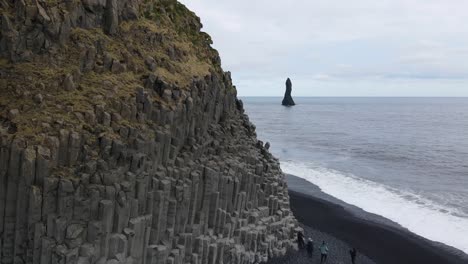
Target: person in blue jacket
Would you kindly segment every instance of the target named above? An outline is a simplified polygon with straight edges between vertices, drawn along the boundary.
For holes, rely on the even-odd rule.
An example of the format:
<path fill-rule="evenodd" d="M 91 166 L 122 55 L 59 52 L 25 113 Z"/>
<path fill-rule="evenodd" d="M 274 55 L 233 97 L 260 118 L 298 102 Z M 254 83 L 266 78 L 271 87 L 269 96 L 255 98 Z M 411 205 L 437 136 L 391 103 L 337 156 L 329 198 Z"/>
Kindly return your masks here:
<path fill-rule="evenodd" d="M 321 247 L 320 245 L 321 261 L 320 263 L 325 263 L 327 260 L 328 252 L 329 250 L 327 245 L 325 241 L 323 241 Z"/>

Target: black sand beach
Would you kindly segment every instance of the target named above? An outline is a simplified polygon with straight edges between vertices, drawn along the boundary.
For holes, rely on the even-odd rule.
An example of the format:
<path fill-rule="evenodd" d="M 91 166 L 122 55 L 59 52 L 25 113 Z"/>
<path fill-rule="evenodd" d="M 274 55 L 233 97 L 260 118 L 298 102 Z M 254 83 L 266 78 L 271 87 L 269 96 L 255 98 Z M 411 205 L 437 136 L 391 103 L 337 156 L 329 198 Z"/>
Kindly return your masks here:
<path fill-rule="evenodd" d="M 303 180 L 293 176 L 288 176 L 289 180 L 291 207 L 296 217 L 304 226 L 306 237 L 311 236 L 315 241 L 317 255 L 319 243 L 323 239 L 329 243 L 331 257 L 335 251 L 335 257 L 329 259 L 328 263 L 352 263 L 347 252 L 351 246 L 356 248 L 360 254 L 357 263 L 371 263 L 396 264 L 442 263 L 447 264 L 452 263 L 456 264 L 461 263 L 468 264 L 468 257 L 458 250 L 437 244 L 400 228 L 359 217 L 343 206 L 329 201 L 318 195 L 306 194 L 303 190 L 316 187 L 308 182 L 309 186 L 304 182 L 296 183 Z M 305 252 L 293 253 L 281 259 L 273 260 L 268 263 L 319 263 L 318 257 L 312 261 L 308 260 Z M 369 257 L 371 261 L 362 255 Z"/>

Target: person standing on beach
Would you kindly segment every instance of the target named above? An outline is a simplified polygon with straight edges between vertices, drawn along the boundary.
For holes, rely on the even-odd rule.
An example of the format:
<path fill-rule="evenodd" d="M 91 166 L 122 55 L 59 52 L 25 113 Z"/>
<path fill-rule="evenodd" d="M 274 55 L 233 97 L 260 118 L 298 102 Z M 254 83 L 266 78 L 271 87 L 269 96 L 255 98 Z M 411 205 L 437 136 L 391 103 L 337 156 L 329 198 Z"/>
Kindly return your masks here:
<path fill-rule="evenodd" d="M 297 237 L 298 248 L 301 249 L 303 249 L 305 245 L 304 238 L 304 236 L 302 232 L 298 232 Z"/>
<path fill-rule="evenodd" d="M 327 261 L 328 252 L 329 250 L 326 243 L 324 242 L 326 241 L 323 241 L 321 247 L 320 245 L 321 261 L 320 263 L 323 263 Z"/>
<path fill-rule="evenodd" d="M 356 258 L 357 252 L 355 248 L 353 248 L 348 252 L 350 252 L 351 260 L 352 264 L 355 264 L 355 260 Z"/>
<path fill-rule="evenodd" d="M 309 237 L 307 244 L 307 251 L 309 258 L 312 258 L 313 254 L 314 247 L 313 242 L 314 241 L 310 238 Z"/>

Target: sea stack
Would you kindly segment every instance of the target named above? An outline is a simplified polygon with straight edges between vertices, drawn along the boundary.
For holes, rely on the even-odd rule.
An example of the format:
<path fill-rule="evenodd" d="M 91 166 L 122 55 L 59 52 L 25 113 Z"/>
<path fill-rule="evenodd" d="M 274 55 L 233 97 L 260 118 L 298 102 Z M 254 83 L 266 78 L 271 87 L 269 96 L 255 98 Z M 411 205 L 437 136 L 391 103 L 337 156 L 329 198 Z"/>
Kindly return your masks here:
<path fill-rule="evenodd" d="M 292 89 L 292 83 L 289 77 L 286 82 L 286 89 L 283 101 L 282 100 L 282 105 L 285 106 L 294 106 L 295 104 L 294 100 L 293 100 L 291 95 Z"/>

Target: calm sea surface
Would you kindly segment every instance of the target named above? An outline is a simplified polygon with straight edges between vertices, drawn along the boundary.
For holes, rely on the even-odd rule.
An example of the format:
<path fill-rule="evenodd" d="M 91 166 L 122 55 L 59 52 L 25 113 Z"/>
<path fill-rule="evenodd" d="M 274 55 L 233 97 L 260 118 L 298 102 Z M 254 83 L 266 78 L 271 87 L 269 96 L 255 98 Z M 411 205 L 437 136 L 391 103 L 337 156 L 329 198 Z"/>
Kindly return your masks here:
<path fill-rule="evenodd" d="M 257 127 L 259 139 L 271 142 L 271 150 L 281 161 L 283 171 L 303 178 L 317 185 L 325 192 L 343 201 L 357 206 L 369 212 L 383 216 L 424 237 L 456 247 L 468 253 L 468 98 L 295 98 L 297 107 L 281 107 L 282 98 L 248 97 L 242 99 L 250 119 Z"/>

